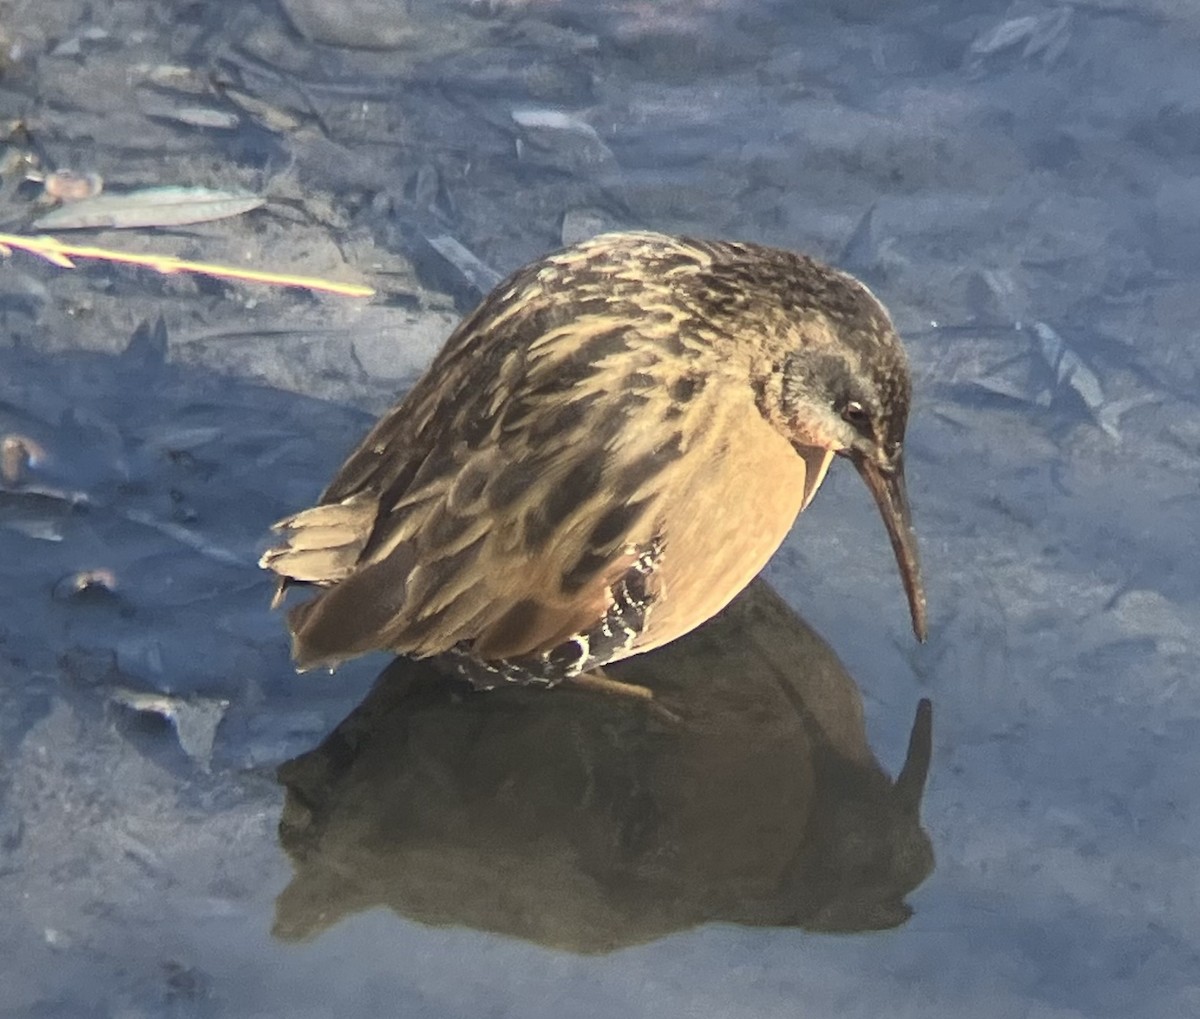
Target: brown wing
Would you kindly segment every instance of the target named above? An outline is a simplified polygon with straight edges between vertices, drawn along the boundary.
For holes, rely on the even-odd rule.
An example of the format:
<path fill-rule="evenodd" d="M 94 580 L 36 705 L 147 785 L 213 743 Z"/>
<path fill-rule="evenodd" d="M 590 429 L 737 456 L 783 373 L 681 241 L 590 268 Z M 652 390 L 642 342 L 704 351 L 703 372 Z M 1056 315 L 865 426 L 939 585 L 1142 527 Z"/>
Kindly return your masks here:
<path fill-rule="evenodd" d="M 297 662 L 303 667 L 332 663 L 377 647 L 430 656 L 470 640 L 477 655 L 494 659 L 542 651 L 598 620 L 608 606 L 610 586 L 655 536 L 663 488 L 655 480 L 685 453 L 686 433 L 672 417 L 676 394 L 694 371 L 676 341 L 681 311 L 668 302 L 628 301 L 618 273 L 597 277 L 595 291 L 574 279 L 569 306 L 558 296 L 575 267 L 566 262 L 550 280 L 545 265 L 528 268 L 500 287 L 459 329 L 408 398 L 379 422 L 335 477 L 317 506 L 281 523 L 291 537 L 263 557 L 263 564 L 285 577 L 326 586 L 327 590 L 289 614 Z"/>
<path fill-rule="evenodd" d="M 463 641 L 472 641 L 476 656 L 500 659 L 545 650 L 600 619 L 609 603 L 609 588 L 653 537 L 657 513 L 652 481 L 683 454 L 682 436 L 643 427 L 639 419 L 648 396 L 621 378 L 622 393 L 606 388 L 603 372 L 592 379 L 576 381 L 568 392 L 545 391 L 511 402 L 499 417 L 496 432 L 474 449 L 449 428 L 416 468 L 386 464 L 401 482 L 386 489 L 366 542 L 338 541 L 343 552 L 362 547 L 353 565 L 322 594 L 290 615 L 298 663 L 322 664 L 379 646 L 422 655 L 440 653 Z M 317 511 L 313 528 L 301 527 L 291 539 L 292 556 L 311 558 L 328 552 L 311 548 L 325 534 L 343 537 L 327 520 L 331 508 L 352 519 L 364 497 L 362 491 Z"/>

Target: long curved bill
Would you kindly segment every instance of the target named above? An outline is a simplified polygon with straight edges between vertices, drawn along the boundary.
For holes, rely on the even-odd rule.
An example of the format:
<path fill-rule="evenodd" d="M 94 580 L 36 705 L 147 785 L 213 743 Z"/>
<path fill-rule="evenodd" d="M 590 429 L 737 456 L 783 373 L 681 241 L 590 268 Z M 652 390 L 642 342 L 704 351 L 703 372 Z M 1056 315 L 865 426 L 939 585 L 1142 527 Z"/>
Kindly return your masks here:
<path fill-rule="evenodd" d="M 927 634 L 926 599 L 921 578 L 916 538 L 912 526 L 904 474 L 902 457 L 898 457 L 892 465 L 882 466 L 867 457 L 855 455 L 852 459 L 856 468 L 873 495 L 888 531 L 909 604 L 913 631 L 919 641 L 924 642 Z"/>

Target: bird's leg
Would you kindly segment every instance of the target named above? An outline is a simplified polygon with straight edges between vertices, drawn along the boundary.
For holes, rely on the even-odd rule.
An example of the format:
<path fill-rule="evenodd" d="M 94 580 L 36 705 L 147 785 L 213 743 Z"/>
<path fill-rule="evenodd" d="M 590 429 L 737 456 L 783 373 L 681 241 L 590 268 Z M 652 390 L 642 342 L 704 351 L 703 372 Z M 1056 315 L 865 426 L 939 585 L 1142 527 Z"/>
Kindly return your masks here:
<path fill-rule="evenodd" d="M 607 675 L 601 667 L 596 667 L 587 672 L 563 679 L 560 685 L 577 689 L 629 697 L 646 702 L 654 701 L 654 694 L 648 687 L 616 680 Z"/>
<path fill-rule="evenodd" d="M 560 678 L 550 678 L 511 661 L 482 662 L 455 649 L 439 657 L 442 665 L 449 673 L 467 681 L 476 691 L 487 691 L 506 686 L 540 686 L 548 688 L 556 686 L 636 700 L 646 705 L 651 712 L 671 723 L 680 722 L 680 718 L 656 700 L 652 690 L 647 687 L 614 679 L 597 666 L 584 673 Z"/>
<path fill-rule="evenodd" d="M 588 672 L 563 679 L 559 685 L 574 689 L 633 699 L 645 704 L 651 711 L 670 722 L 679 722 L 680 718 L 656 700 L 653 691 L 647 687 L 614 679 L 607 675 L 601 667 L 595 667 Z"/>

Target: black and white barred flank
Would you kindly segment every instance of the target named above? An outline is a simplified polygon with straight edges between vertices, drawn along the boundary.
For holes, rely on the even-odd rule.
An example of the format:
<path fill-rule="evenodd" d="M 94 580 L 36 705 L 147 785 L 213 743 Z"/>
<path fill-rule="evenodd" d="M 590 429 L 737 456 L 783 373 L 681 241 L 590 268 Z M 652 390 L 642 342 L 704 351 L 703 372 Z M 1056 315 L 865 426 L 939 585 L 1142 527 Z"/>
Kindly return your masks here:
<path fill-rule="evenodd" d="M 456 646 L 440 657 L 440 662 L 454 674 L 468 681 L 475 689 L 489 690 L 504 684 L 552 686 L 602 666 L 630 648 L 645 629 L 654 598 L 649 580 L 661 560 L 663 541 L 657 537 L 638 557 L 623 577 L 612 589 L 612 601 L 604 616 L 597 625 L 540 654 L 486 661 L 474 657 L 468 644 Z"/>

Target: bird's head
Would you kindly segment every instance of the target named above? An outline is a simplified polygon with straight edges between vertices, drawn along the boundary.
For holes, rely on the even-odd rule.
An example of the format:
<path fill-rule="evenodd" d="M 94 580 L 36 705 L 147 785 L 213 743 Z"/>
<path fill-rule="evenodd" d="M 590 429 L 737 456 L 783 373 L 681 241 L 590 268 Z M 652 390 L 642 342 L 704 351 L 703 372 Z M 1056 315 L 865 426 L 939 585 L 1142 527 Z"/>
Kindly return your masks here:
<path fill-rule="evenodd" d="M 760 408 L 809 465 L 804 502 L 812 497 L 833 454 L 850 460 L 870 489 L 887 528 L 908 599 L 914 634 L 923 641 L 926 635 L 926 604 L 905 482 L 903 448 L 912 391 L 906 354 L 885 309 L 866 287 L 851 276 L 794 255 L 789 278 L 769 281 L 776 307 L 767 317 L 770 367 L 761 383 Z"/>

